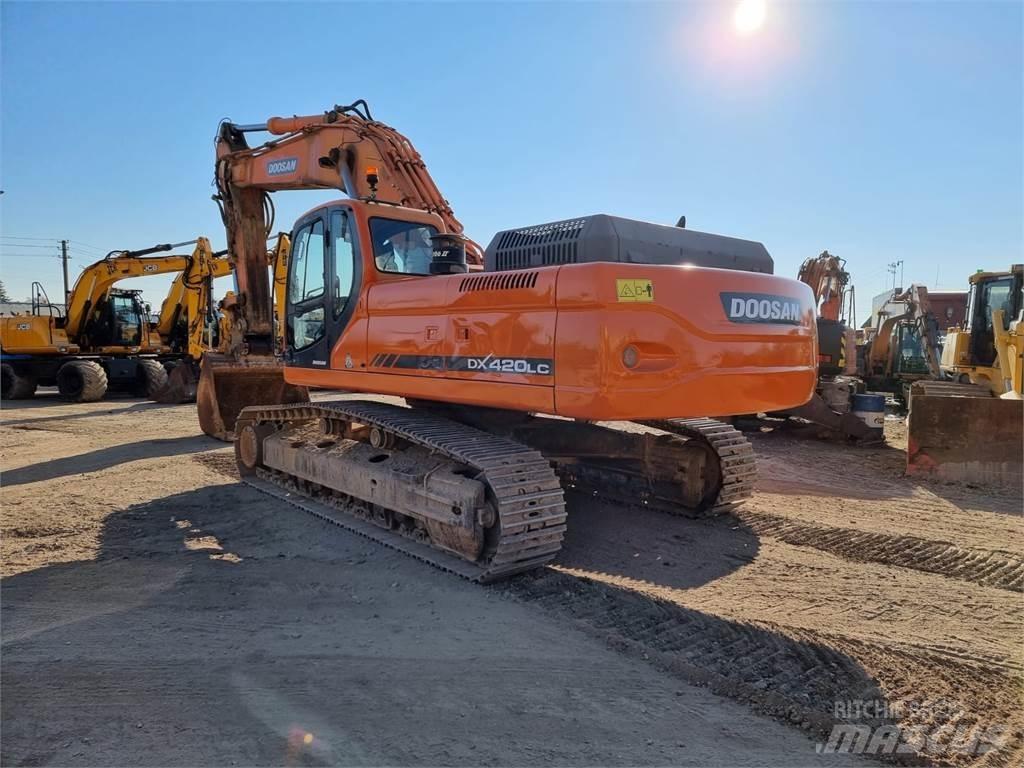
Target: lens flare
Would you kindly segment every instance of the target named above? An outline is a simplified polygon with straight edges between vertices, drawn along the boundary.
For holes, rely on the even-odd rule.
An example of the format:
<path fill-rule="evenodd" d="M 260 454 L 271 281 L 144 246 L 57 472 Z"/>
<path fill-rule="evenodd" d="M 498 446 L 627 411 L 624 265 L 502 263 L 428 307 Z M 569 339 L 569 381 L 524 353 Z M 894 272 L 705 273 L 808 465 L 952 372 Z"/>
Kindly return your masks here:
<path fill-rule="evenodd" d="M 753 34 L 763 25 L 766 14 L 766 0 L 740 0 L 735 9 L 733 16 L 734 26 L 738 34 L 745 36 Z"/>

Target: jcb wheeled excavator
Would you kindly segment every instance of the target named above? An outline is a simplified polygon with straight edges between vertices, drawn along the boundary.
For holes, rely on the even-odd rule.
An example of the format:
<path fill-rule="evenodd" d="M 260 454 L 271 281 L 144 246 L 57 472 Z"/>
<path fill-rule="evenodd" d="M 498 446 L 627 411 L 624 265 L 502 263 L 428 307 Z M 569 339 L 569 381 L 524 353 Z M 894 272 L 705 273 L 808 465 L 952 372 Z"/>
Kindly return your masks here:
<path fill-rule="evenodd" d="M 212 351 L 222 351 L 220 314 L 214 310 L 212 298 L 212 280 L 232 274 L 233 265 L 226 249 L 215 253 L 197 248 L 189 268 L 178 275 L 162 305 L 157 329 L 163 342 L 180 358 L 171 362 L 167 385 L 152 396 L 155 401 L 169 403 L 195 402 L 202 356 Z M 275 352 L 283 350 L 284 326 L 283 321 L 289 240 L 286 233 L 278 233 L 274 246 L 267 251 L 267 260 L 274 284 L 275 327 Z"/>
<path fill-rule="evenodd" d="M 1024 482 L 1024 299 L 1024 265 L 1013 265 L 1007 272 L 978 272 L 970 277 L 965 327 L 948 329 L 939 365 L 947 380 L 923 380 L 912 384 L 908 420 L 907 474 L 934 475 L 943 479 L 1004 485 L 1019 490 Z"/>
<path fill-rule="evenodd" d="M 232 267 L 226 251 L 212 252 L 206 239 L 201 237 L 187 267 L 178 274 L 162 304 L 156 329 L 173 358 L 164 363 L 169 371 L 167 384 L 151 394 L 151 399 L 165 403 L 183 403 L 195 401 L 199 363 L 203 354 L 217 345 L 216 332 L 218 324 L 212 305 L 212 283 L 215 278 L 231 275 Z"/>
<path fill-rule="evenodd" d="M 272 119 L 256 125 L 221 124 L 215 177 L 239 285 L 227 381 L 207 354 L 199 387 L 202 426 L 233 430 L 238 466 L 246 482 L 324 518 L 470 579 L 487 582 L 534 568 L 552 559 L 561 546 L 566 520 L 562 483 L 628 504 L 679 514 L 724 512 L 750 495 L 755 468 L 752 448 L 737 430 L 708 416 L 792 408 L 807 401 L 814 391 L 816 370 L 815 301 L 805 284 L 771 275 L 771 258 L 758 243 L 602 215 L 500 231 L 485 252 L 461 237 L 462 229 L 406 137 L 372 118 L 364 101 L 314 116 Z M 349 198 L 316 207 L 300 218 L 292 230 L 287 286 L 284 385 L 399 396 L 408 406 L 354 399 L 312 403 L 268 399 L 284 392 L 234 387 L 244 375 L 246 352 L 271 353 L 270 293 L 264 259 L 271 190 L 341 187 Z M 245 135 L 259 130 L 276 134 L 271 141 L 250 149 Z M 643 429 L 620 428 L 605 421 L 631 421 Z"/>
<path fill-rule="evenodd" d="M 209 244 L 203 237 L 194 241 L 161 245 L 134 251 L 112 251 L 103 259 L 87 267 L 78 278 L 68 298 L 65 316 L 28 315 L 0 318 L 0 348 L 2 355 L 3 398 L 31 398 L 38 386 L 57 386 L 62 398 L 76 403 L 100 400 L 109 388 L 127 390 L 149 397 L 166 384 L 167 375 L 160 356 L 170 351 L 150 324 L 148 308 L 142 303 L 138 291 L 121 290 L 113 287 L 117 282 L 130 278 L 185 271 L 203 247 L 209 252 Z M 194 255 L 152 256 L 192 243 L 198 244 Z"/>

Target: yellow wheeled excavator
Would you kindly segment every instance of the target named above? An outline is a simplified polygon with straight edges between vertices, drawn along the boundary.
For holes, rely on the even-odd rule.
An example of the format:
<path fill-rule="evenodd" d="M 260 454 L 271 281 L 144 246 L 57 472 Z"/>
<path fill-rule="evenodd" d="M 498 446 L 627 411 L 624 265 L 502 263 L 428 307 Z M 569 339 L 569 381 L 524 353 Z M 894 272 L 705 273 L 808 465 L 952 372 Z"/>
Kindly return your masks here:
<path fill-rule="evenodd" d="M 178 275 L 162 305 L 157 329 L 161 338 L 179 358 L 166 363 L 169 369 L 168 384 L 154 395 L 154 401 L 168 403 L 195 402 L 202 356 L 211 351 L 224 351 L 227 336 L 222 307 L 214 307 L 212 296 L 212 280 L 233 274 L 233 265 L 226 249 L 215 253 L 197 247 L 190 267 Z M 283 322 L 280 316 L 284 305 L 289 241 L 287 233 L 278 233 L 273 246 L 266 254 L 274 285 L 276 351 L 283 350 Z M 229 292 L 225 300 L 230 305 L 234 300 L 234 292 Z"/>
<path fill-rule="evenodd" d="M 1014 265 L 1006 272 L 980 271 L 970 277 L 966 320 L 963 327 L 948 329 L 939 364 L 945 380 L 923 380 L 912 384 L 908 425 L 907 472 L 912 475 L 933 475 L 942 479 L 982 483 L 993 483 L 1018 489 L 1024 486 L 1024 307 L 1024 265 Z"/>
<path fill-rule="evenodd" d="M 111 251 L 105 258 L 87 267 L 75 282 L 62 315 L 59 306 L 46 302 L 47 315 L 42 314 L 42 303 L 29 315 L 0 318 L 0 371 L 2 375 L 2 394 L 5 399 L 32 398 L 38 386 L 57 386 L 62 398 L 76 403 L 100 400 L 109 389 L 128 391 L 140 396 L 152 396 L 167 384 L 167 373 L 163 364 L 171 351 L 149 320 L 149 310 L 138 292 L 114 287 L 117 282 L 130 278 L 187 271 L 200 254 L 211 252 L 206 237 L 181 243 L 163 244 L 140 250 Z M 196 248 L 192 255 L 153 255 L 194 243 Z"/>

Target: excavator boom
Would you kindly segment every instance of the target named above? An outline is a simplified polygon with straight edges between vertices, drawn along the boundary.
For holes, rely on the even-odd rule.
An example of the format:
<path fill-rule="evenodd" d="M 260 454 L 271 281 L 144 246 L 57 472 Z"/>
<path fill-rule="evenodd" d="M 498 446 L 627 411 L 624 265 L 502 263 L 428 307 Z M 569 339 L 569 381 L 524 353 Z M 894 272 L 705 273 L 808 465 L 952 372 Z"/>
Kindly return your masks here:
<path fill-rule="evenodd" d="M 265 261 L 265 244 L 273 227 L 273 207 L 268 193 L 285 190 L 340 189 L 351 198 L 424 211 L 440 219 L 439 232 L 461 236 L 463 228 L 427 171 L 424 162 L 409 140 L 396 130 L 373 119 L 365 102 L 359 101 L 348 106 L 336 106 L 322 115 L 286 118 L 274 117 L 254 126 L 222 122 L 217 136 L 215 184 L 238 287 L 237 300 L 227 307 L 231 330 L 224 355 L 206 357 L 198 391 L 200 421 L 204 432 L 222 439 L 231 439 L 234 415 L 246 404 L 249 393 L 263 393 L 267 402 L 303 401 L 309 396 L 304 389 L 287 386 L 279 375 L 273 313 L 275 285 L 268 283 Z M 482 264 L 482 249 L 472 241 L 467 241 L 466 259 L 477 268 Z M 250 147 L 245 136 L 253 132 L 268 132 L 277 137 L 257 147 Z M 241 383 L 247 375 L 252 381 Z"/>

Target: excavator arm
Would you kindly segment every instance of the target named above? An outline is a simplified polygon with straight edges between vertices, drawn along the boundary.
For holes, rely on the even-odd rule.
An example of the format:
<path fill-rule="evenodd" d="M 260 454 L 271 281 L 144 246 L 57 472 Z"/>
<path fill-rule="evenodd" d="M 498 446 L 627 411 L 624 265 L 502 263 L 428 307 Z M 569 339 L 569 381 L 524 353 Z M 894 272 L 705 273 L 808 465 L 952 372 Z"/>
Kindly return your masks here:
<path fill-rule="evenodd" d="M 184 348 L 191 357 L 198 358 L 206 346 L 203 340 L 204 321 L 207 314 L 207 307 L 210 302 L 210 279 L 231 275 L 231 266 L 226 250 L 214 253 L 207 238 L 201 237 L 196 240 L 196 246 L 188 266 L 177 275 L 162 303 L 156 330 L 164 344 L 170 344 L 176 328 L 183 315 L 186 319 L 187 331 Z"/>
<path fill-rule="evenodd" d="M 912 285 L 905 292 L 895 297 L 893 301 L 902 301 L 907 308 L 906 317 L 915 327 L 923 351 L 930 376 L 934 379 L 944 379 L 941 369 L 938 336 L 938 324 L 931 310 L 927 288 L 923 286 Z"/>
<path fill-rule="evenodd" d="M 278 356 L 283 351 L 284 325 L 284 288 L 287 258 L 277 260 L 272 283 L 267 277 L 267 240 L 273 228 L 274 211 L 270 193 L 283 190 L 340 189 L 351 198 L 421 210 L 438 216 L 443 233 L 462 237 L 463 227 L 426 169 L 424 161 L 408 139 L 393 128 L 373 119 L 364 100 L 314 116 L 272 117 L 263 123 L 245 125 L 222 122 L 216 139 L 215 198 L 221 211 L 236 279 L 237 294 L 222 303 L 229 331 L 220 355 L 204 354 L 197 398 L 200 422 L 205 434 L 229 440 L 236 414 L 258 394 L 260 402 L 302 402 L 309 398 L 305 389 L 285 385 Z M 466 261 L 474 268 L 483 268 L 483 251 L 476 242 L 466 241 Z M 256 147 L 249 147 L 247 133 L 269 132 L 274 138 Z M 277 293 L 279 320 L 275 330 L 274 298 Z"/>
<path fill-rule="evenodd" d="M 287 284 L 288 259 L 290 251 L 290 238 L 287 233 L 279 232 L 274 247 L 267 251 L 267 260 L 272 273 L 274 290 L 275 340 L 275 349 L 278 354 L 283 354 L 285 347 Z"/>
<path fill-rule="evenodd" d="M 810 287 L 814 295 L 819 317 L 836 322 L 840 319 L 845 290 L 849 280 L 849 274 L 845 269 L 845 261 L 825 251 L 817 257 L 805 259 L 799 271 L 798 279 Z"/>
<path fill-rule="evenodd" d="M 268 193 L 283 190 L 340 189 L 350 197 L 428 211 L 441 217 L 446 233 L 462 235 L 463 227 L 426 169 L 424 161 L 408 139 L 393 128 L 373 119 L 364 101 L 336 107 L 320 115 L 270 118 L 264 123 L 244 125 L 222 122 L 217 137 L 216 183 L 218 190 L 217 199 L 228 236 L 228 247 L 234 259 L 239 290 L 237 332 L 231 346 L 237 354 L 245 349 L 255 353 L 269 348 L 272 324 L 272 295 L 265 278 L 264 246 L 273 226 L 273 207 Z M 257 147 L 249 147 L 245 134 L 265 131 L 277 137 Z M 467 262 L 482 267 L 482 250 L 477 243 L 467 240 Z"/>
<path fill-rule="evenodd" d="M 199 242 L 205 238 L 173 244 L 165 244 L 134 251 L 112 251 L 103 259 L 85 268 L 76 281 L 68 300 L 64 327 L 70 339 L 76 344 L 87 329 L 90 313 L 107 295 L 116 282 L 131 278 L 179 272 L 183 273 L 191 268 L 197 254 L 185 255 L 151 256 L 152 254 Z"/>

